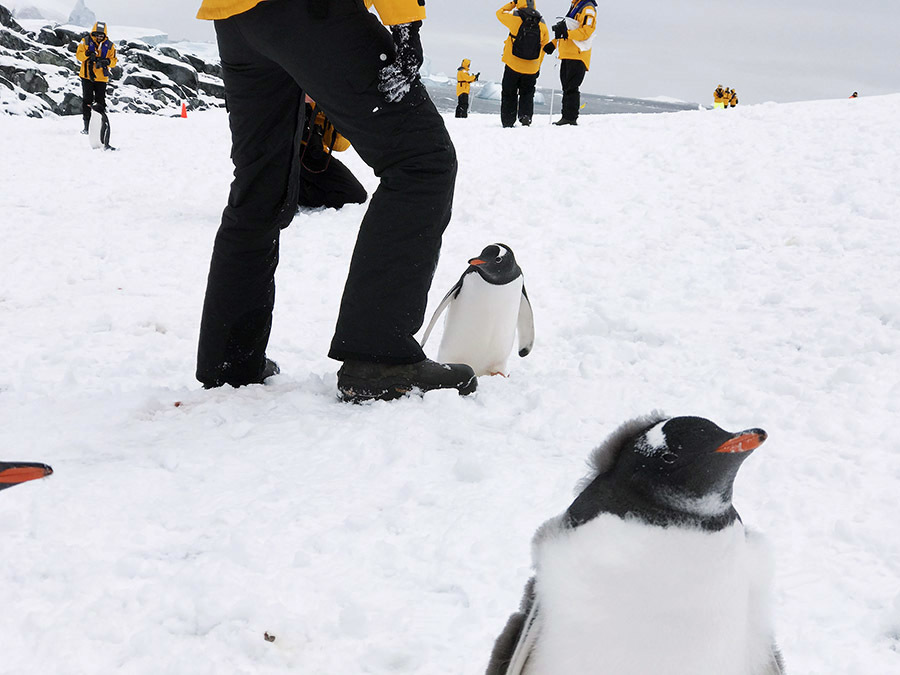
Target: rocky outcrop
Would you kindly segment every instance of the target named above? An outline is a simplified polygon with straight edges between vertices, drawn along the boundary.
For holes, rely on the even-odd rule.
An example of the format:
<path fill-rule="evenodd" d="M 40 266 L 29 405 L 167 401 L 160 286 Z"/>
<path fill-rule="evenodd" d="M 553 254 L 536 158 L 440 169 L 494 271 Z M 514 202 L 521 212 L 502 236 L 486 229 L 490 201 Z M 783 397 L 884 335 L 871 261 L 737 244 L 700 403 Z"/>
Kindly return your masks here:
<path fill-rule="evenodd" d="M 42 117 L 49 114 L 72 115 L 81 113 L 81 87 L 78 63 L 74 55 L 78 44 L 88 33 L 48 22 L 37 30 L 25 30 L 6 7 L 0 5 L 0 113 Z M 114 40 L 117 48 L 118 65 L 111 70 L 107 99 L 109 111 L 170 115 L 180 114 L 182 101 L 190 110 L 200 110 L 212 107 L 224 107 L 224 89 L 220 64 L 182 51 L 177 43 L 152 46 L 141 40 Z M 33 29 L 36 23 L 26 22 Z M 82 17 L 78 23 L 86 23 Z"/>

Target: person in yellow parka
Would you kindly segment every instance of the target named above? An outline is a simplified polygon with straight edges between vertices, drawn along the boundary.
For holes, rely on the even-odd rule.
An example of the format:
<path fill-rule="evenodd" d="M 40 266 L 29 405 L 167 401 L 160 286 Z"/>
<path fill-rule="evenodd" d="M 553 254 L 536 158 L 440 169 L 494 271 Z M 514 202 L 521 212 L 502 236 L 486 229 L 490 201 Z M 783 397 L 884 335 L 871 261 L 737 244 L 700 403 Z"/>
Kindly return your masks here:
<path fill-rule="evenodd" d="M 721 84 L 719 84 L 714 92 L 714 109 L 725 108 L 725 90 Z"/>
<path fill-rule="evenodd" d="M 737 106 L 738 102 L 738 98 L 737 93 L 735 89 L 731 89 L 730 95 L 728 101 L 728 106 L 732 108 Z"/>
<path fill-rule="evenodd" d="M 385 93 L 389 100 L 402 98 L 408 91 L 411 83 L 419 78 L 419 71 L 423 63 L 424 58 L 420 35 L 421 22 L 426 18 L 425 0 L 365 0 L 366 9 L 374 7 L 383 24 L 389 28 L 393 37 L 397 54 L 395 62 L 380 72 L 379 88 Z M 318 0 L 323 3 L 329 0 Z"/>
<path fill-rule="evenodd" d="M 228 109 L 233 180 L 212 249 L 199 333 L 196 376 L 205 388 L 261 384 L 280 370 L 267 355 L 275 302 L 275 275 L 279 260 L 281 230 L 293 221 L 299 201 L 302 139 L 305 115 L 305 94 L 313 98 L 379 180 L 360 224 L 328 356 L 343 363 L 337 373 L 337 387 L 344 402 L 397 398 L 413 390 L 456 389 L 461 396 L 474 392 L 478 383 L 471 366 L 439 363 L 429 360 L 415 336 L 422 324 L 444 232 L 450 220 L 458 161 L 443 119 L 419 79 L 408 80 L 405 91 L 379 88 L 379 73 L 394 64 L 397 53 L 391 32 L 358 0 L 203 0 L 197 18 L 214 20 Z"/>
<path fill-rule="evenodd" d="M 349 203 L 361 204 L 365 202 L 368 196 L 364 187 L 348 168 L 334 156 L 334 152 L 343 152 L 350 148 L 350 142 L 340 134 L 322 110 L 317 107 L 315 102 L 307 96 L 306 101 L 305 127 L 301 144 L 300 187 L 298 205 L 309 207 L 324 207 L 338 209 Z"/>
<path fill-rule="evenodd" d="M 115 45 L 107 37 L 108 28 L 106 22 L 96 22 L 89 35 L 85 36 L 78 46 L 76 52 L 76 58 L 81 64 L 79 75 L 81 79 L 83 96 L 82 110 L 84 125 L 83 134 L 87 134 L 91 115 L 92 105 L 96 104 L 99 111 L 105 112 L 106 108 L 105 97 L 111 69 L 116 66 L 117 62 Z"/>
<path fill-rule="evenodd" d="M 576 125 L 580 107 L 580 87 L 590 66 L 592 45 L 596 28 L 597 15 L 596 10 L 597 4 L 595 0 L 573 0 L 565 17 L 553 26 L 554 41 L 544 49 L 548 53 L 552 53 L 554 48 L 558 48 L 558 57 L 561 61 L 560 76 L 562 91 L 562 116 L 554 125 Z"/>
<path fill-rule="evenodd" d="M 468 113 L 470 88 L 472 83 L 478 80 L 481 73 L 471 74 L 469 70 L 471 63 L 469 59 L 463 59 L 457 73 L 457 81 L 456 92 L 458 100 L 455 116 L 457 118 L 466 118 Z"/>
<path fill-rule="evenodd" d="M 501 123 L 505 128 L 514 127 L 517 116 L 522 126 L 530 126 L 532 118 L 535 88 L 542 61 L 545 53 L 543 49 L 550 41 L 549 31 L 540 14 L 536 9 L 534 0 L 513 0 L 500 8 L 496 13 L 498 20 L 508 29 L 509 34 L 505 42 L 502 61 L 505 65 L 501 88 Z"/>

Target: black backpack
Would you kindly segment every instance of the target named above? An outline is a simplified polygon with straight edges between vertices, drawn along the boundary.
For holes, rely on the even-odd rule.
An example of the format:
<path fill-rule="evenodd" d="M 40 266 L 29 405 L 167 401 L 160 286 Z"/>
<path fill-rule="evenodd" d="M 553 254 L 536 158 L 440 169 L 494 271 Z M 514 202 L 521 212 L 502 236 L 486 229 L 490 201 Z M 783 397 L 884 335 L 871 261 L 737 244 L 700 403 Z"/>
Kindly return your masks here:
<path fill-rule="evenodd" d="M 541 15 L 537 10 L 528 8 L 518 9 L 518 16 L 522 19 L 522 23 L 517 33 L 513 38 L 512 47 L 512 55 L 524 60 L 535 60 L 540 56 L 541 48 Z"/>

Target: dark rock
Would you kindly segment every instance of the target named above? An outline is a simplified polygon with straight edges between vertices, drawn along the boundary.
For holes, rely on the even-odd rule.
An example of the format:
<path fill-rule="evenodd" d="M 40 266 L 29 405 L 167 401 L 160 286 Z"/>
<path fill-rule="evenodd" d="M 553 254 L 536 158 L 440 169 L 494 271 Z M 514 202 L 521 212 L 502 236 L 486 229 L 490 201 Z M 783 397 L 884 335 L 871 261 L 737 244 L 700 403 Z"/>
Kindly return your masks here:
<path fill-rule="evenodd" d="M 37 63 L 57 66 L 77 74 L 81 68 L 79 62 L 64 52 L 48 48 L 40 50 L 30 51 L 23 55 Z"/>
<path fill-rule="evenodd" d="M 14 84 L 9 80 L 4 77 L 5 76 L 0 75 L 0 85 L 4 86 L 12 90 L 16 89 L 15 88 Z"/>
<path fill-rule="evenodd" d="M 56 31 L 52 30 L 48 27 L 42 27 L 36 37 L 36 41 L 42 44 L 59 47 L 63 47 L 67 44 L 67 40 L 59 35 Z"/>
<path fill-rule="evenodd" d="M 12 66 L 0 65 L 0 71 L 4 76 L 15 84 L 25 92 L 36 94 L 46 92 L 50 89 L 47 82 L 40 71 L 30 68 L 22 69 Z"/>
<path fill-rule="evenodd" d="M 199 79 L 199 90 L 209 96 L 217 98 L 224 99 L 225 95 L 225 88 L 223 83 L 217 83 L 202 79 Z"/>
<path fill-rule="evenodd" d="M 85 31 L 74 31 L 60 27 L 54 27 L 53 31 L 57 35 L 58 39 L 62 40 L 64 45 L 71 47 L 73 43 L 77 49 L 77 43 L 81 42 L 89 33 Z"/>
<path fill-rule="evenodd" d="M 209 63 L 191 54 L 185 54 L 184 57 L 198 72 L 201 72 L 221 78 L 222 76 L 222 72 L 221 65 L 217 63 Z"/>
<path fill-rule="evenodd" d="M 161 89 L 162 83 L 155 78 L 147 76 L 130 74 L 122 82 L 123 85 L 131 85 L 140 89 L 151 90 Z"/>
<path fill-rule="evenodd" d="M 188 59 L 174 48 L 166 46 L 158 46 L 156 49 L 163 55 L 177 60 L 187 64 L 192 65 Z"/>
<path fill-rule="evenodd" d="M 0 46 L 19 51 L 27 50 L 31 45 L 24 39 L 4 28 L 5 29 L 0 29 Z"/>
<path fill-rule="evenodd" d="M 196 71 L 191 67 L 187 65 L 180 65 L 172 63 L 168 61 L 164 61 L 147 52 L 139 51 L 133 51 L 128 54 L 129 61 L 135 62 L 149 70 L 162 73 L 168 77 L 174 82 L 187 88 L 196 91 L 198 87 L 198 76 Z"/>
<path fill-rule="evenodd" d="M 122 79 L 123 75 L 123 68 L 117 65 L 110 70 L 110 79 L 117 80 Z"/>
<path fill-rule="evenodd" d="M 82 110 L 83 100 L 81 96 L 71 93 L 65 93 L 62 100 L 57 106 L 55 112 L 61 115 L 78 115 L 82 114 Z"/>
<path fill-rule="evenodd" d="M 12 16 L 10 11 L 4 6 L 0 5 L 0 24 L 18 33 L 25 33 L 24 29 L 18 24 Z"/>

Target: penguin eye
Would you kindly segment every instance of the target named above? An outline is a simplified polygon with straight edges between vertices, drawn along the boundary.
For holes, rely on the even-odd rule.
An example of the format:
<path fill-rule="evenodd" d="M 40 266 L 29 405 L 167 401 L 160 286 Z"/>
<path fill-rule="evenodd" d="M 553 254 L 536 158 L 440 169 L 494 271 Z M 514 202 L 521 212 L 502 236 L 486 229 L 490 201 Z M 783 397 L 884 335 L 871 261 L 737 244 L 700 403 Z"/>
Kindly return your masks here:
<path fill-rule="evenodd" d="M 496 257 L 494 261 L 496 263 L 501 263 L 502 261 L 502 257 Z"/>
<path fill-rule="evenodd" d="M 672 464 L 678 459 L 678 455 L 670 452 L 665 452 L 661 457 L 662 461 L 667 464 Z"/>

